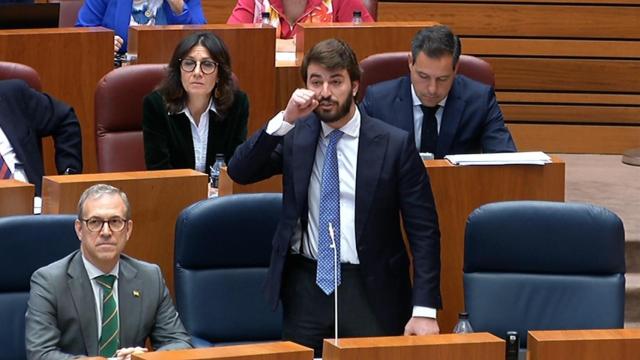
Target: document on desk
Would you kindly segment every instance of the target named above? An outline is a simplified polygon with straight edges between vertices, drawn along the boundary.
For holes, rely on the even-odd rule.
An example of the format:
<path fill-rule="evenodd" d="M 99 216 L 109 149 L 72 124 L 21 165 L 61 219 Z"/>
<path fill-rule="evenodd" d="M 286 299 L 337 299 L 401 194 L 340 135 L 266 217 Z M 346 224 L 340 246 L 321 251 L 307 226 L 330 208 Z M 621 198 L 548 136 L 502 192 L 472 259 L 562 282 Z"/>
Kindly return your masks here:
<path fill-rule="evenodd" d="M 502 153 L 467 154 L 459 155 L 450 155 L 444 156 L 448 161 L 455 165 L 510 165 L 517 164 L 540 165 L 551 163 L 551 158 L 543 152 L 538 151 L 536 152 L 524 152 Z"/>

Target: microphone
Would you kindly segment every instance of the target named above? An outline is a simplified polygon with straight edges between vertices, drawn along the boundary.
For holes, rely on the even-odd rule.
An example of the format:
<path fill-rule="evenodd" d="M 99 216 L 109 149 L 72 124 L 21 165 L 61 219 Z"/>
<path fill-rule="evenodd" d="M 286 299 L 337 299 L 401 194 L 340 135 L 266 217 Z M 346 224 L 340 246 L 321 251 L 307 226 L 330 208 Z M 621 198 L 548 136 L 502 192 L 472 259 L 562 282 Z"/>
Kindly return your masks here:
<path fill-rule="evenodd" d="M 331 222 L 329 222 L 328 227 L 329 234 L 331 241 L 330 247 L 334 250 L 334 325 L 335 345 L 338 346 L 338 274 L 338 267 L 337 248 L 336 244 L 335 239 L 334 229 Z"/>

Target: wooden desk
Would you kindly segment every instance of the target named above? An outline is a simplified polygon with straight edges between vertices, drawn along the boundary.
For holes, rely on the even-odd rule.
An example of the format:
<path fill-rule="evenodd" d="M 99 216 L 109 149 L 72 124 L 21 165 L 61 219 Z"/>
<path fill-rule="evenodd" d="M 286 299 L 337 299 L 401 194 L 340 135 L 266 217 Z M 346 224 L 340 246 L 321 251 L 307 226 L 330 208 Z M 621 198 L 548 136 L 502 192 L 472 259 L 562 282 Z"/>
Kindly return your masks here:
<path fill-rule="evenodd" d="M 131 207 L 132 219 L 134 224 L 132 236 L 124 251 L 129 255 L 159 265 L 163 272 L 169 291 L 173 292 L 173 263 L 175 223 L 180 212 L 188 205 L 207 198 L 208 191 L 207 178 L 205 174 L 191 170 L 177 170 L 148 171 L 56 176 L 46 176 L 43 180 L 43 214 L 55 214 L 76 213 L 78 201 L 82 192 L 92 185 L 99 183 L 106 183 L 119 188 L 127 194 Z"/>
<path fill-rule="evenodd" d="M 531 165 L 491 166 L 454 166 L 445 160 L 430 160 L 425 162 L 430 178 L 437 209 L 441 234 L 441 288 L 444 310 L 438 312 L 438 319 L 441 332 L 446 333 L 451 332 L 457 320 L 457 314 L 464 310 L 464 302 L 462 277 L 464 246 L 464 234 L 466 219 L 471 212 L 481 205 L 497 201 L 518 200 L 537 200 L 564 201 L 565 173 L 565 165 L 562 160 L 554 158 L 553 163 L 542 166 Z M 233 192 L 249 192 L 258 190 L 264 192 L 282 192 L 281 180 L 272 178 L 248 187 L 231 183 L 225 168 L 221 173 L 221 196 Z"/>
<path fill-rule="evenodd" d="M 216 359 L 220 360 L 224 359 L 245 360 L 313 360 L 313 350 L 292 342 L 275 342 L 273 343 L 263 343 L 206 348 L 147 353 L 133 356 L 133 360 L 211 360 Z"/>
<path fill-rule="evenodd" d="M 108 72 L 113 69 L 113 31 L 102 28 L 56 28 L 47 29 L 0 30 L 0 60 L 16 62 L 31 66 L 39 73 L 42 83 L 43 91 L 67 103 L 73 107 L 80 121 L 82 134 L 83 156 L 83 171 L 88 174 L 97 170 L 95 142 L 94 109 L 94 91 L 99 80 Z M 43 148 L 46 174 L 57 174 L 54 161 L 53 143 L 47 138 Z"/>
<path fill-rule="evenodd" d="M 423 336 L 411 336 L 357 338 L 339 339 L 337 345 L 333 339 L 325 339 L 323 349 L 323 360 L 329 360 L 391 359 L 398 360 L 427 359 L 466 360 L 472 359 L 477 360 L 503 360 L 505 356 L 505 341 L 488 333 L 472 333 L 470 334 L 454 334 Z"/>
<path fill-rule="evenodd" d="M 529 331 L 528 338 L 528 360 L 563 360 L 567 359 L 596 360 L 606 359 L 627 360 L 638 359 L 640 352 L 640 329 L 614 329 L 610 330 L 578 330 L 556 331 Z"/>
<path fill-rule="evenodd" d="M 233 71 L 239 80 L 239 87 L 248 94 L 250 105 L 250 115 L 248 129 L 250 134 L 261 127 L 267 119 L 271 118 L 275 113 L 275 75 L 274 71 L 275 57 L 275 29 L 270 27 L 264 28 L 254 24 L 240 25 L 219 25 L 196 25 L 146 26 L 135 26 L 130 28 L 128 52 L 137 55 L 136 63 L 168 63 L 175 47 L 186 35 L 200 31 L 210 31 L 216 34 L 225 42 L 231 57 Z"/>
<path fill-rule="evenodd" d="M 11 179 L 6 180 L 0 180 L 0 216 L 19 215 L 26 215 L 33 214 L 34 204 L 35 186 L 31 184 Z"/>
<path fill-rule="evenodd" d="M 296 39 L 296 59 L 295 63 L 287 62 L 280 62 L 276 64 L 277 82 L 276 109 L 284 109 L 291 95 L 295 89 L 304 85 L 300 75 L 300 66 L 303 56 L 317 43 L 328 38 L 338 38 L 347 42 L 353 49 L 359 61 L 373 54 L 394 51 L 409 51 L 411 44 L 411 40 L 419 30 L 425 27 L 434 25 L 434 22 L 426 21 L 415 21 L 413 22 L 388 22 L 364 23 L 357 25 L 350 23 L 310 23 L 298 24 L 301 30 Z"/>

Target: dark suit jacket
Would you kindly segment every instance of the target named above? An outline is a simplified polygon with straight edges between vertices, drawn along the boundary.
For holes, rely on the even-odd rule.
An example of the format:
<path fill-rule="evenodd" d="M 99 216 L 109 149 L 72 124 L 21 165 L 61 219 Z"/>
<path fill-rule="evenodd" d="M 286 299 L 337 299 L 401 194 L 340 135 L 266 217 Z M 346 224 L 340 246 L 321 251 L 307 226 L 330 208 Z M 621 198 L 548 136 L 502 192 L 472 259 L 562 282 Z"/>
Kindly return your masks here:
<path fill-rule="evenodd" d="M 463 75 L 457 75 L 448 96 L 445 106 L 439 133 L 435 158 L 441 158 L 450 154 L 509 152 L 515 152 L 516 148 L 510 133 L 504 123 L 503 116 L 496 100 L 495 93 L 491 87 L 468 78 Z M 411 81 L 409 76 L 404 76 L 399 78 L 376 84 L 368 87 L 363 103 L 364 110 L 371 116 L 379 119 L 414 134 L 413 113 L 413 102 L 411 92 Z"/>
<path fill-rule="evenodd" d="M 80 251 L 76 251 L 66 257 L 38 270 L 32 275 L 30 293 L 26 318 L 26 346 L 28 359 L 70 359 L 77 355 L 97 356 L 98 352 L 98 338 L 96 306 L 90 281 L 83 263 Z M 158 266 L 121 255 L 118 279 L 118 306 L 120 321 L 120 347 L 145 347 L 145 341 L 148 336 L 154 349 L 161 350 L 191 348 L 191 339 L 183 326 L 173 305 L 160 270 Z M 137 297 L 133 291 L 139 292 Z"/>
<path fill-rule="evenodd" d="M 355 222 L 356 242 L 360 265 L 368 297 L 383 328 L 390 334 L 402 334 L 404 326 L 411 316 L 412 305 L 441 308 L 439 283 L 440 265 L 440 235 L 434 202 L 426 170 L 408 133 L 362 114 L 358 153 L 355 204 Z M 279 173 L 283 173 L 283 212 L 274 237 L 270 268 L 267 275 L 266 288 L 268 300 L 275 307 L 280 294 L 283 269 L 290 246 L 290 240 L 301 222 L 303 232 L 308 222 L 308 188 L 321 127 L 318 119 L 313 114 L 296 122 L 295 128 L 283 137 L 268 135 L 263 128 L 240 146 L 229 163 L 229 173 L 234 181 L 244 184 L 258 181 Z M 412 292 L 409 275 L 409 259 L 403 242 L 400 225 L 400 212 L 409 239 L 414 260 L 414 286 Z"/>
<path fill-rule="evenodd" d="M 68 167 L 74 173 L 82 172 L 82 150 L 80 124 L 72 108 L 65 104 L 43 93 L 33 90 L 23 80 L 13 80 L 0 80 L 0 127 L 6 135 L 17 156 L 18 160 L 22 163 L 28 180 L 36 186 L 36 196 L 41 194 L 42 177 L 44 173 L 44 167 L 41 148 L 41 138 L 52 135 L 54 142 L 56 167 L 59 174 L 63 174 Z"/>
<path fill-rule="evenodd" d="M 143 130 L 145 157 L 146 166 L 148 170 L 195 168 L 194 148 L 190 122 L 185 113 L 168 115 L 163 97 L 155 91 L 144 98 L 143 107 Z M 235 91 L 233 104 L 222 118 L 210 110 L 210 120 L 206 164 L 206 172 L 209 173 L 209 168 L 215 161 L 215 155 L 219 153 L 224 154 L 226 163 L 228 163 L 236 148 L 240 144 L 246 139 L 249 110 L 249 105 L 247 95 L 240 91 Z"/>

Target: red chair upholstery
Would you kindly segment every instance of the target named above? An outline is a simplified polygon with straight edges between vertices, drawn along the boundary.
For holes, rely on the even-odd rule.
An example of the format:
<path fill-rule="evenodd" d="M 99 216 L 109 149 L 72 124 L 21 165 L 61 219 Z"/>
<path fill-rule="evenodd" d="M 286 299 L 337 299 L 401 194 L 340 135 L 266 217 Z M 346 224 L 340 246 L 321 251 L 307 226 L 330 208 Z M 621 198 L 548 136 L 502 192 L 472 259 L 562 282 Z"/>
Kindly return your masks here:
<path fill-rule="evenodd" d="M 59 27 L 74 27 L 77 20 L 78 13 L 84 1 L 82 0 L 50 0 L 47 2 L 54 3 L 60 3 L 59 22 Z"/>
<path fill-rule="evenodd" d="M 99 172 L 136 171 L 146 170 L 142 132 L 143 98 L 155 88 L 165 76 L 166 70 L 166 64 L 144 64 L 140 65 L 129 65 L 113 70 L 104 76 L 98 83 L 95 94 L 95 113 L 96 135 L 97 161 Z"/>
<path fill-rule="evenodd" d="M 363 3 L 369 13 L 373 19 L 377 21 L 378 0 L 363 0 Z"/>
<path fill-rule="evenodd" d="M 25 81 L 32 88 L 36 90 L 41 91 L 41 81 L 39 75 L 36 70 L 35 70 L 29 66 L 23 64 L 17 63 L 0 61 L 0 80 L 9 79 L 21 79 Z"/>
<path fill-rule="evenodd" d="M 366 88 L 370 85 L 380 82 L 393 79 L 409 73 L 408 60 L 409 52 L 390 52 L 371 55 L 360 62 L 360 66 L 362 70 L 358 100 L 363 99 L 366 92 Z M 491 86 L 494 86 L 495 82 L 494 74 L 490 64 L 483 60 L 469 55 L 460 55 L 458 73 Z"/>

